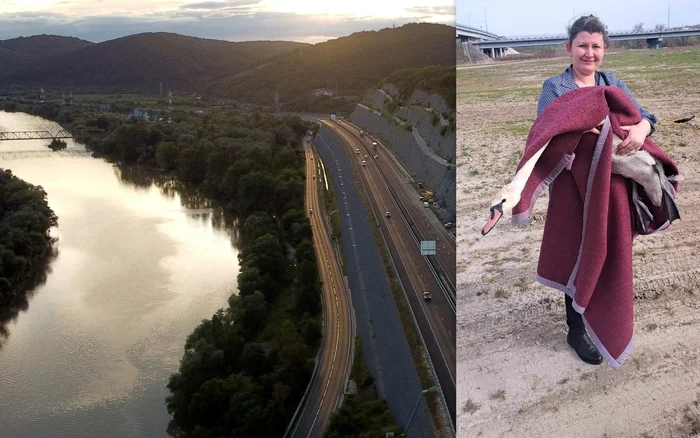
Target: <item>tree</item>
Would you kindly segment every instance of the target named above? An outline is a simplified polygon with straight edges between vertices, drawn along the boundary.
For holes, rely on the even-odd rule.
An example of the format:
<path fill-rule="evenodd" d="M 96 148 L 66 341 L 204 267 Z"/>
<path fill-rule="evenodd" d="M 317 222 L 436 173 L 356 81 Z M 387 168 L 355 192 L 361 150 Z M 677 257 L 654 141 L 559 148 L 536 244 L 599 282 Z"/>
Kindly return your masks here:
<path fill-rule="evenodd" d="M 662 24 L 657 24 L 655 27 L 655 31 L 661 32 L 666 30 L 666 26 Z"/>
<path fill-rule="evenodd" d="M 54 151 L 55 152 L 61 150 L 66 149 L 67 145 L 68 144 L 64 141 L 56 138 L 54 138 L 51 142 L 48 147 Z"/>
<path fill-rule="evenodd" d="M 179 153 L 180 155 L 180 149 L 175 143 L 171 142 L 163 142 L 158 145 L 155 156 L 156 160 L 158 164 L 163 170 L 167 172 L 173 170 L 177 168 Z"/>
<path fill-rule="evenodd" d="M 232 300 L 231 313 L 244 338 L 248 341 L 252 340 L 266 324 L 267 316 L 267 303 L 264 295 L 258 291 L 253 294 L 238 300 Z"/>

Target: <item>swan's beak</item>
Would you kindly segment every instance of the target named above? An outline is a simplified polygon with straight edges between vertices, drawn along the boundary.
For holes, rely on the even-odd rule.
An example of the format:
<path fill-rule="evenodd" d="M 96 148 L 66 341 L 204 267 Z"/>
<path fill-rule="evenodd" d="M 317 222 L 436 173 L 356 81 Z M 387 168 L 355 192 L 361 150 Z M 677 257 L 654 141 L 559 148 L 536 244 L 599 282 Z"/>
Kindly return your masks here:
<path fill-rule="evenodd" d="M 491 217 L 482 230 L 482 235 L 485 235 L 491 231 L 502 216 L 503 212 L 502 208 L 503 202 L 497 204 L 490 207 Z"/>

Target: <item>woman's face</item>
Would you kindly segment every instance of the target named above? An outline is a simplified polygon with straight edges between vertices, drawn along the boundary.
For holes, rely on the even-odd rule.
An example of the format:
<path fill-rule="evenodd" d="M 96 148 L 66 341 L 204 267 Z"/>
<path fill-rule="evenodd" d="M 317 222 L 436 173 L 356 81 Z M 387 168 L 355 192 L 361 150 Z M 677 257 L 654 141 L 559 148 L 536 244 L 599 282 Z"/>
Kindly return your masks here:
<path fill-rule="evenodd" d="M 574 68 L 580 73 L 587 76 L 592 74 L 597 70 L 601 63 L 606 52 L 607 48 L 604 44 L 604 39 L 602 33 L 591 33 L 583 31 L 578 33 L 572 43 L 566 45 L 568 53 L 571 55 Z"/>

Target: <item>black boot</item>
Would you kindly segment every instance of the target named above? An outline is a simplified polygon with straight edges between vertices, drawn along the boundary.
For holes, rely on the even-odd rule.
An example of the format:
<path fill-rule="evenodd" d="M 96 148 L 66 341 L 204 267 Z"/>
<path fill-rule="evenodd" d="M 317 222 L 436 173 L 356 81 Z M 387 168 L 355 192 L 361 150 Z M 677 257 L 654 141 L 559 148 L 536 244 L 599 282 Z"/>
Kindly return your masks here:
<path fill-rule="evenodd" d="M 575 351 L 581 360 L 587 363 L 597 365 L 602 363 L 603 359 L 598 350 L 587 334 L 585 328 L 570 328 L 567 337 L 567 342 Z"/>
<path fill-rule="evenodd" d="M 582 361 L 587 363 L 597 365 L 602 363 L 603 359 L 598 350 L 589 337 L 586 332 L 582 317 L 572 306 L 573 300 L 567 295 L 565 299 L 567 319 L 567 324 L 569 328 L 567 336 L 567 342 L 575 351 Z"/>

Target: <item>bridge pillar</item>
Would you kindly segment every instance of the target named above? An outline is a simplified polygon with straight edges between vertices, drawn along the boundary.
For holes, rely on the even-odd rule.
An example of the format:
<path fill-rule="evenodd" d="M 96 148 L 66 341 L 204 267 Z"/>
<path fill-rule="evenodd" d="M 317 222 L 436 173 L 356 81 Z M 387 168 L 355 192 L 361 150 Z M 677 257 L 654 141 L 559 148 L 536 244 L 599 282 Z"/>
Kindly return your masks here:
<path fill-rule="evenodd" d="M 646 40 L 648 48 L 651 49 L 658 49 L 659 47 L 659 42 L 663 39 L 659 38 L 650 38 Z"/>

